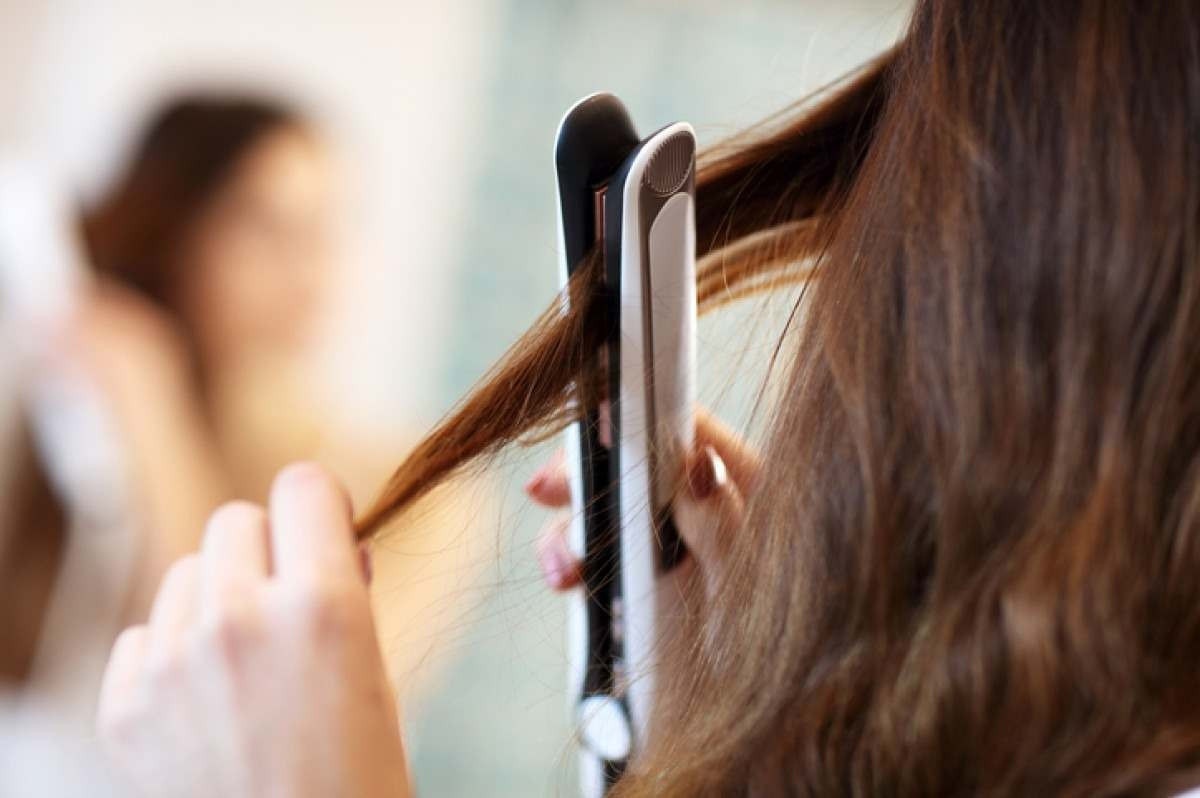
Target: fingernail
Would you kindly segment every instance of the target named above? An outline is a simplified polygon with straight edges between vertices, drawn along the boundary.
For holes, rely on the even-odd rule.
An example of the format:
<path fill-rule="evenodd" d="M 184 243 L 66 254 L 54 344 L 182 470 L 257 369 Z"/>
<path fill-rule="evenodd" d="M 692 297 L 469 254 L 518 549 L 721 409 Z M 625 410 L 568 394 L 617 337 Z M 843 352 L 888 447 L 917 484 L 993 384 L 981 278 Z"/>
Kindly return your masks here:
<path fill-rule="evenodd" d="M 715 491 L 724 486 L 728 479 L 728 471 L 723 460 L 711 445 L 706 445 L 689 470 L 689 485 L 694 499 L 702 501 L 710 497 Z"/>
<path fill-rule="evenodd" d="M 573 565 L 557 547 L 549 546 L 541 552 L 541 564 L 544 576 L 552 588 L 561 588 L 567 583 Z"/>
<path fill-rule="evenodd" d="M 371 554 L 369 548 L 365 545 L 359 546 L 360 563 L 362 574 L 364 581 L 368 586 L 373 582 L 373 567 Z"/>
<path fill-rule="evenodd" d="M 562 578 L 562 574 L 555 560 L 554 554 L 547 549 L 539 553 L 539 564 L 544 578 L 550 587 L 557 588 L 561 585 Z"/>
<path fill-rule="evenodd" d="M 551 563 L 551 576 L 554 587 L 561 587 L 566 584 L 571 566 L 559 549 L 553 548 L 550 553 Z"/>
<path fill-rule="evenodd" d="M 598 438 L 600 443 L 605 447 L 611 449 L 613 444 L 612 435 L 612 421 L 611 404 L 607 401 L 603 401 L 599 407 L 598 420 Z"/>
<path fill-rule="evenodd" d="M 524 487 L 525 494 L 534 495 L 544 486 L 547 478 L 544 469 L 539 469 L 527 482 Z"/>

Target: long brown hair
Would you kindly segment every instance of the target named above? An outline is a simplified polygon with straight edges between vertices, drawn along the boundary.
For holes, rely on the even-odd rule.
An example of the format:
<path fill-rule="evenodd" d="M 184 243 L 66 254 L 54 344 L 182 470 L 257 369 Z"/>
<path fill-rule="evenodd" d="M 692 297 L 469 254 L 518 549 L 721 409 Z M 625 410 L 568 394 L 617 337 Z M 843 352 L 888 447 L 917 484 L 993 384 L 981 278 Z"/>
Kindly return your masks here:
<path fill-rule="evenodd" d="M 699 294 L 707 308 L 745 293 L 806 279 L 780 349 L 779 395 L 745 529 L 733 530 L 703 635 L 666 646 L 662 700 L 651 746 L 617 788 L 620 795 L 1163 795 L 1200 781 L 1200 298 L 1200 10 L 1192 0 L 1146 3 L 1097 0 L 921 0 L 906 34 L 892 51 L 813 105 L 712 153 L 698 179 Z M 368 535 L 447 473 L 523 435 L 556 427 L 591 361 L 586 307 L 564 316 L 552 309 L 402 466 L 360 527 Z"/>
<path fill-rule="evenodd" d="M 257 145 L 270 134 L 286 128 L 306 128 L 308 123 L 294 110 L 277 100 L 249 95 L 207 94 L 195 91 L 165 101 L 148 122 L 124 170 L 106 195 L 83 215 L 82 230 L 90 262 L 100 275 L 134 290 L 183 324 L 186 315 L 180 312 L 180 271 L 185 265 L 189 238 L 206 209 Z M 184 341 L 190 345 L 195 335 L 184 327 Z"/>

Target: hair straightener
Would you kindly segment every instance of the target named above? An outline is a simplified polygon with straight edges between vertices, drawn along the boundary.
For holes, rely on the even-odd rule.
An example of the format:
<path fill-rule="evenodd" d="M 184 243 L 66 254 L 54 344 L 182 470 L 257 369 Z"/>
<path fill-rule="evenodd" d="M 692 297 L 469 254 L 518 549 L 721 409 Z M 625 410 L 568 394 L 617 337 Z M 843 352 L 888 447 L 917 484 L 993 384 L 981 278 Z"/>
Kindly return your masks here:
<path fill-rule="evenodd" d="M 581 419 L 566 431 L 566 449 L 572 489 L 571 547 L 583 564 L 583 588 L 573 597 L 569 624 L 571 668 L 570 689 L 581 748 L 580 771 L 584 798 L 603 795 L 621 774 L 644 739 L 654 694 L 654 652 L 662 618 L 657 580 L 678 563 L 685 552 L 672 518 L 671 498 L 693 435 L 696 308 L 694 206 L 695 138 L 690 124 L 674 123 L 643 139 L 638 136 L 625 108 L 615 96 L 599 93 L 582 99 L 565 114 L 557 133 L 555 155 L 559 210 L 560 277 L 563 286 L 593 252 L 602 259 L 602 279 L 588 290 L 600 291 L 600 323 L 606 324 L 601 362 L 607 401 L 581 395 Z"/>

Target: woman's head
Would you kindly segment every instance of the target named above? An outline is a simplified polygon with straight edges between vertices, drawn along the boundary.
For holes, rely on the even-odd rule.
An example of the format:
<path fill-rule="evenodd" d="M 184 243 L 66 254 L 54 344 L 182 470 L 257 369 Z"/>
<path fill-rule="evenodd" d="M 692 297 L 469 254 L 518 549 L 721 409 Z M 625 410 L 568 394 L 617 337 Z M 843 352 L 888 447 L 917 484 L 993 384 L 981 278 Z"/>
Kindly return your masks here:
<path fill-rule="evenodd" d="M 832 205 L 813 220 L 822 230 L 798 324 L 784 339 L 789 363 L 767 450 L 768 473 L 744 534 L 738 537 L 715 623 L 723 635 L 700 684 L 723 687 L 731 706 L 682 712 L 679 760 L 693 765 L 681 782 L 707 786 L 720 777 L 775 793 L 1082 795 L 1153 792 L 1200 759 L 1200 685 L 1193 662 L 1200 653 L 1200 507 L 1200 357 L 1200 11 L 1194 3 L 984 2 L 920 2 L 908 34 L 882 63 L 870 91 L 879 110 L 862 114 L 863 140 L 833 142 L 818 164 L 844 153 Z M 809 165 L 776 171 L 775 155 L 754 165 L 787 181 L 771 194 L 785 199 Z M 740 186 L 751 197 L 762 195 L 749 175 Z M 781 222 L 806 214 L 787 203 Z"/>
<path fill-rule="evenodd" d="M 238 97 L 186 96 L 168 103 L 153 118 L 110 192 L 86 215 L 85 232 L 91 256 L 100 273 L 131 286 L 177 318 L 192 346 L 201 372 L 250 353 L 280 354 L 293 350 L 308 332 L 331 257 L 331 189 L 329 166 L 322 144 L 304 120 L 287 107 L 266 100 Z"/>
<path fill-rule="evenodd" d="M 1200 743 L 1200 337 L 1200 9 L 1190 0 L 1153 3 L 1076 0 L 922 0 L 903 39 L 880 60 L 797 116 L 716 150 L 698 179 L 699 298 L 710 308 L 743 293 L 807 280 L 781 345 L 764 467 L 744 530 L 730 530 L 729 558 L 702 636 L 670 645 L 653 745 L 621 786 L 624 795 L 1160 795 L 1197 779 Z M 594 363 L 587 308 L 576 303 L 570 318 L 551 312 L 471 398 L 402 467 L 362 526 L 368 532 L 458 463 L 549 424 Z"/>

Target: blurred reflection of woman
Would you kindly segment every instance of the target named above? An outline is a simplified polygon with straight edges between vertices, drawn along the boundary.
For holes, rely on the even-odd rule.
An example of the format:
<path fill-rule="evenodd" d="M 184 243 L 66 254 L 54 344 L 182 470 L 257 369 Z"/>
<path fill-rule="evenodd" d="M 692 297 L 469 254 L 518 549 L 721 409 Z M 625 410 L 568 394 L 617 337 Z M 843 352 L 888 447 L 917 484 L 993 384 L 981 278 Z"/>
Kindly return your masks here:
<path fill-rule="evenodd" d="M 333 255 L 330 161 L 317 134 L 290 109 L 258 99 L 192 96 L 169 102 L 150 124 L 124 172 L 84 219 L 85 248 L 103 281 L 80 320 L 70 345 L 106 391 L 128 445 L 146 544 L 139 573 L 151 580 L 160 574 L 163 563 L 194 547 L 206 512 L 225 498 L 263 496 L 270 470 L 291 457 L 318 448 L 317 411 L 303 406 L 302 371 Z"/>
<path fill-rule="evenodd" d="M 85 211 L 82 225 L 87 254 L 100 278 L 63 347 L 66 357 L 83 368 L 101 388 L 123 441 L 129 468 L 137 552 L 125 603 L 126 620 L 144 618 L 152 592 L 168 563 L 198 547 L 207 516 L 221 502 L 236 498 L 265 500 L 272 474 L 290 459 L 316 457 L 330 464 L 353 485 L 376 483 L 390 465 L 397 443 L 377 434 L 373 443 L 339 425 L 336 411 L 313 390 L 308 371 L 337 254 L 334 178 L 329 152 L 312 125 L 286 106 L 256 98 L 198 95 L 174 99 L 155 116 L 107 193 Z M 29 667 L 45 605 L 54 585 L 54 562 L 66 525 L 43 478 L 16 492 L 32 509 L 6 509 L 0 525 L 16 532 L 0 536 L 33 543 L 21 548 L 0 548 L 0 572 L 25 574 L 24 595 L 5 610 L 26 633 L 0 646 L 0 684 L 21 680 Z M 398 627 L 429 645 L 436 636 L 428 623 L 408 625 L 445 585 L 429 575 L 387 609 Z M 448 518 L 448 502 L 434 502 L 422 546 L 441 533 L 459 539 L 465 520 Z M 390 574 L 380 584 L 392 584 L 405 559 L 393 557 L 376 564 Z M 405 644 L 406 654 L 393 666 L 404 670 L 428 651 Z M 442 544 L 432 547 L 461 554 L 463 549 Z M 12 595 L 15 582 L 1 589 Z"/>
<path fill-rule="evenodd" d="M 312 453 L 320 444 L 314 408 L 304 408 L 303 367 L 334 256 L 331 165 L 318 135 L 290 109 L 264 100 L 190 97 L 171 102 L 154 119 L 109 193 L 85 215 L 84 230 L 88 253 L 103 281 L 98 295 L 84 315 L 74 343 L 111 398 L 132 452 L 148 543 L 142 571 L 154 579 L 164 563 L 195 547 L 205 515 L 223 498 L 262 496 L 271 471 L 290 456 Z"/>
<path fill-rule="evenodd" d="M 76 783 L 89 784 L 88 794 L 103 794 L 88 744 L 71 731 L 87 729 L 105 652 L 122 622 L 145 617 L 151 590 L 170 561 L 197 547 L 207 513 L 227 499 L 265 497 L 268 474 L 296 455 L 339 459 L 321 446 L 333 414 L 319 412 L 302 384 L 325 285 L 334 257 L 332 170 L 326 148 L 311 126 L 285 106 L 251 97 L 191 96 L 173 100 L 155 115 L 107 193 L 82 215 L 84 253 L 97 275 L 48 357 L 73 374 L 84 374 L 121 456 L 82 467 L 89 500 L 118 483 L 120 497 L 98 525 L 92 508 L 62 485 L 61 464 L 47 458 L 38 412 L 65 431 L 66 459 L 86 460 L 97 441 L 39 400 L 17 410 L 31 375 L 5 352 L 4 455 L 0 475 L 0 737 L 0 794 L 78 794 Z M 6 341 L 20 334 L 6 315 Z M 338 464 L 352 475 L 363 458 Z M 103 473 L 110 464 L 122 474 L 111 478 Z"/>

